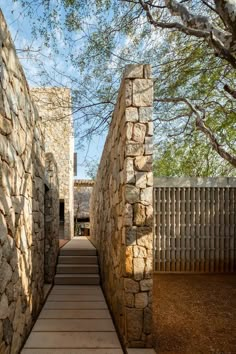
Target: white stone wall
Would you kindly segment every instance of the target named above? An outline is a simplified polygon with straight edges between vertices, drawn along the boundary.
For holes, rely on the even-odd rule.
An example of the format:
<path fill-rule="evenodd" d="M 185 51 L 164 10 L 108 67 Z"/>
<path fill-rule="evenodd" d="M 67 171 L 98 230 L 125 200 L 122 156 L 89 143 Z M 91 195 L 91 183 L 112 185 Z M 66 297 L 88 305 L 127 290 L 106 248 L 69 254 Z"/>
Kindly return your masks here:
<path fill-rule="evenodd" d="M 98 248 L 101 272 L 102 284 L 110 308 L 124 344 L 129 347 L 152 347 L 152 285 L 153 211 L 152 202 L 153 186 L 152 161 L 152 146 L 153 124 L 152 119 L 153 83 L 150 77 L 150 65 L 129 65 L 126 69 L 119 93 L 117 102 L 106 141 L 91 199 L 90 215 L 91 227 L 91 240 Z"/>
<path fill-rule="evenodd" d="M 73 172 L 74 174 L 73 165 L 74 142 L 72 121 L 71 102 L 70 90 L 65 88 L 41 88 L 39 89 L 32 89 L 31 91 L 37 106 L 39 113 L 43 120 L 43 126 L 45 137 L 45 148 L 46 152 L 52 152 L 56 161 L 58 167 L 59 185 L 59 198 L 64 200 L 65 204 L 65 213 L 64 236 L 65 239 L 70 239 L 73 237 L 74 227 L 74 220 L 73 185 Z"/>
<path fill-rule="evenodd" d="M 21 66 L 17 58 L 15 50 L 3 16 L 0 11 L 0 143 L 0 354 L 17 354 L 30 330 L 33 322 L 39 312 L 43 298 L 44 270 L 44 144 L 41 126 L 41 121 L 30 95 L 29 89 Z"/>

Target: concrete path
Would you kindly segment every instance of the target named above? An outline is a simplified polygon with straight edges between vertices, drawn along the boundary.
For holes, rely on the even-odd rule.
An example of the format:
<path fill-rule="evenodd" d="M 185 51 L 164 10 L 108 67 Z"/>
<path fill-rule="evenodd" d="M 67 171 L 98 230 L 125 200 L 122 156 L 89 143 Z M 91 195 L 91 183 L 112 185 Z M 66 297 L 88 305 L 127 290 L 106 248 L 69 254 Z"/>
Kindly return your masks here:
<path fill-rule="evenodd" d="M 50 293 L 46 302 L 21 353 L 24 354 L 112 354 L 122 354 L 123 352 L 102 292 L 100 286 L 62 285 L 55 285 Z"/>
<path fill-rule="evenodd" d="M 123 354 L 123 352 L 101 289 L 100 285 L 54 285 L 26 343 L 20 354 Z M 72 240 L 62 247 L 63 252 L 63 256 L 78 256 L 78 249 L 80 257 L 96 254 L 96 250 L 86 237 L 81 237 Z"/>

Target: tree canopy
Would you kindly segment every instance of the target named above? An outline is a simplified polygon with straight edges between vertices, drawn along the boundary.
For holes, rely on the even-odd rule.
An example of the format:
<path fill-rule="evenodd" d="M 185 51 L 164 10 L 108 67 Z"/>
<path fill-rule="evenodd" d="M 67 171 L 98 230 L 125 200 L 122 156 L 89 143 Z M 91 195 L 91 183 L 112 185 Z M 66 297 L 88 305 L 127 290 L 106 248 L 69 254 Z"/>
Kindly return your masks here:
<path fill-rule="evenodd" d="M 155 83 L 154 110 L 156 158 L 164 163 L 162 167 L 156 163 L 157 169 L 163 167 L 171 156 L 178 164 L 178 168 L 186 174 L 211 175 L 232 174 L 236 165 L 235 147 L 236 133 L 236 82 L 235 78 L 236 58 L 236 2 L 232 0 L 153 0 L 148 1 L 136 0 L 97 0 L 93 2 L 85 0 L 14 0 L 21 3 L 25 12 L 31 19 L 33 36 L 43 38 L 45 46 L 49 46 L 62 55 L 70 70 L 62 73 L 56 66 L 49 73 L 43 60 L 39 64 L 41 84 L 57 83 L 62 77 L 73 90 L 74 115 L 78 128 L 77 133 L 78 139 L 89 138 L 93 134 L 99 134 L 108 127 L 114 107 L 122 70 L 127 63 L 142 63 L 147 62 L 152 65 Z M 63 44 L 61 48 L 57 45 L 59 36 Z"/>

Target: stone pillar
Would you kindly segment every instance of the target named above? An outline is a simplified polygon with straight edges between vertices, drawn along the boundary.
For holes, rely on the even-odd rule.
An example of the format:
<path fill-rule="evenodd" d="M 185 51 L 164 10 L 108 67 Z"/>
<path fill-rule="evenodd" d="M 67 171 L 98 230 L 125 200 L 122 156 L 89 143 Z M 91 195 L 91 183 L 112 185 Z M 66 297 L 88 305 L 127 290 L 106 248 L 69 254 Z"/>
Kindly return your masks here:
<path fill-rule="evenodd" d="M 150 65 L 131 65 L 126 68 L 119 93 L 98 171 L 91 198 L 90 209 L 91 234 L 90 239 L 96 246 L 98 250 L 102 284 L 105 295 L 121 338 L 125 346 L 133 347 L 151 347 L 152 317 L 151 301 L 152 287 L 152 254 L 153 236 L 152 229 L 153 219 L 152 196 L 153 186 L 152 163 L 152 138 L 153 132 L 152 119 L 153 83 L 150 77 Z"/>
<path fill-rule="evenodd" d="M 152 140 L 153 134 L 152 109 L 153 99 L 153 82 L 149 75 L 151 70 L 149 65 L 129 65 L 126 69 L 124 77 L 125 93 L 125 112 L 124 117 L 125 133 L 125 149 L 123 198 L 125 201 L 123 229 L 122 232 L 122 242 L 125 247 L 124 282 L 125 316 L 125 329 L 126 345 L 129 347 L 152 347 L 152 342 L 151 338 L 152 328 L 152 283 L 153 261 L 153 179 L 152 164 L 153 144 Z"/>

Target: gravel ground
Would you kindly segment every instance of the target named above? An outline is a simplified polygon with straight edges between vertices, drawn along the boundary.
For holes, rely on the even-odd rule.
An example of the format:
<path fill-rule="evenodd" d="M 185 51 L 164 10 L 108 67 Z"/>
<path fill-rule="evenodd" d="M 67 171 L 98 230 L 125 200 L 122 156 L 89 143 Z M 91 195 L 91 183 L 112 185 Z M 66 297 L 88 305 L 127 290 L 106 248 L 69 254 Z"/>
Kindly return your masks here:
<path fill-rule="evenodd" d="M 196 354 L 201 353 L 206 354 L 210 353 L 219 354 L 232 354 L 236 353 L 236 274 L 232 275 L 209 275 L 157 274 L 154 274 L 154 294 L 153 299 L 154 321 L 154 337 L 155 349 L 157 353 L 181 353 Z"/>

